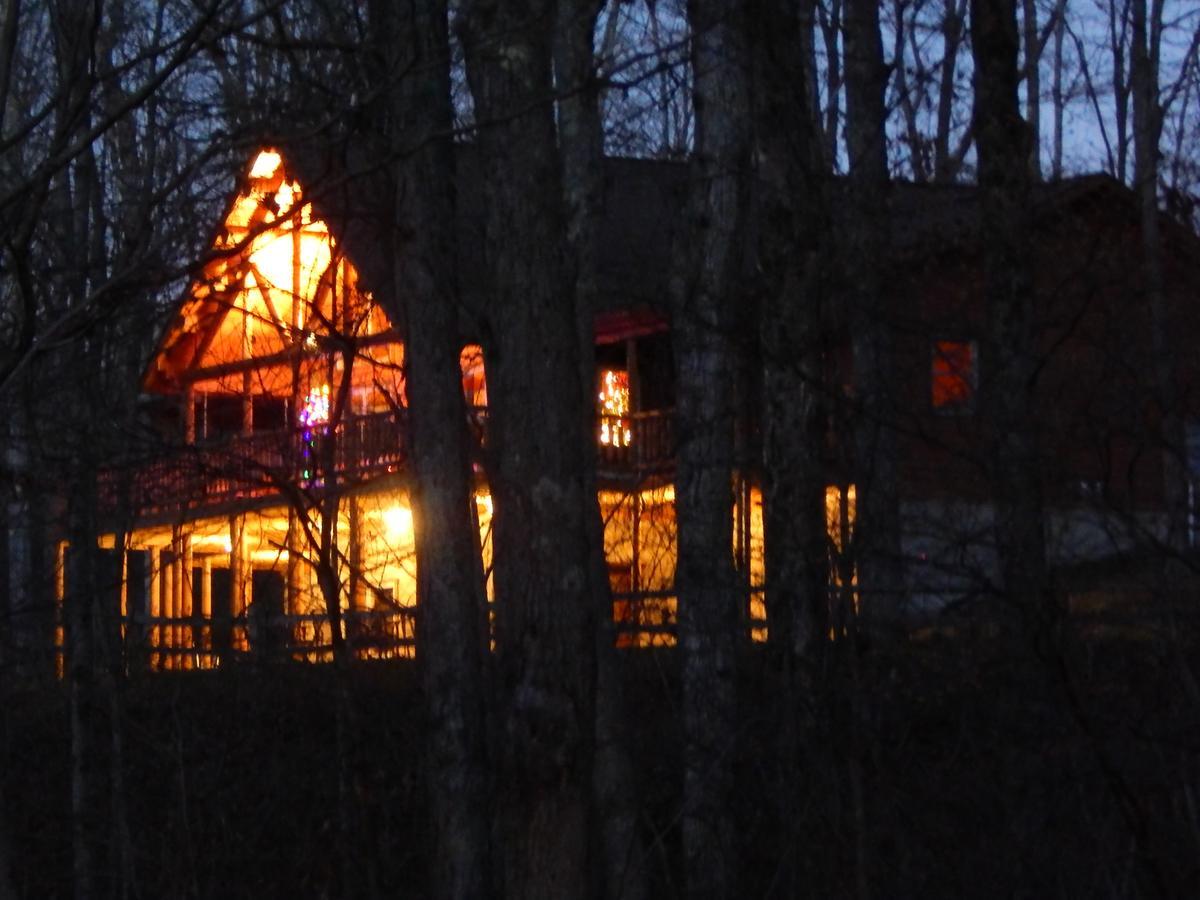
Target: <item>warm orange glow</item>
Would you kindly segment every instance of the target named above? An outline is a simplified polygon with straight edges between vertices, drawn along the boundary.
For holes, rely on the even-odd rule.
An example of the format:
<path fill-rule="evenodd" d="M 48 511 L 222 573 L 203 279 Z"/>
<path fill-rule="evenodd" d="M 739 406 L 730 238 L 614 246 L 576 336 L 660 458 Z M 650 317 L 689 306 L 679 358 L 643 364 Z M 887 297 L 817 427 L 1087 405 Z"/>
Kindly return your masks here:
<path fill-rule="evenodd" d="M 634 492 L 600 491 L 599 499 L 604 522 L 604 548 L 614 600 L 614 620 L 622 627 L 617 639 L 618 647 L 671 646 L 677 641 L 674 633 L 677 605 L 674 590 L 677 549 L 673 485 L 667 484 Z"/>
<path fill-rule="evenodd" d="M 267 178 L 275 174 L 281 163 L 280 154 L 273 150 L 264 150 L 259 153 L 251 167 L 250 175 L 251 179 Z"/>
<path fill-rule="evenodd" d="M 467 345 L 460 353 L 460 363 L 465 401 L 469 407 L 483 408 L 487 406 L 487 391 L 483 352 L 479 345 Z"/>
<path fill-rule="evenodd" d="M 856 516 L 856 486 L 852 484 L 844 489 L 840 486 L 832 485 L 826 487 L 825 494 L 826 523 L 828 536 L 837 554 L 847 552 L 849 539 L 853 536 L 853 527 Z"/>
<path fill-rule="evenodd" d="M 153 385 L 158 374 L 170 383 L 190 370 L 219 369 L 232 374 L 214 374 L 216 392 L 242 394 L 241 373 L 230 369 L 242 361 L 301 351 L 311 357 L 320 354 L 327 336 L 363 338 L 386 332 L 390 326 L 384 313 L 359 286 L 358 271 L 345 257 L 328 223 L 317 216 L 300 183 L 288 174 L 279 153 L 268 149 L 255 158 L 245 190 L 232 205 L 214 247 L 215 255 L 191 289 L 191 297 L 181 311 L 180 321 L 168 335 L 146 381 Z M 393 342 L 364 347 L 362 370 L 401 363 L 391 348 L 400 344 Z M 252 392 L 287 396 L 291 390 L 291 367 L 284 365 L 269 383 L 253 385 Z M 398 380 L 395 376 L 376 379 L 366 372 L 354 374 L 355 383 L 392 385 Z"/>
<path fill-rule="evenodd" d="M 383 519 L 388 537 L 394 539 L 400 538 L 411 539 L 413 535 L 413 514 L 410 508 L 400 506 L 387 507 L 383 512 Z"/>
<path fill-rule="evenodd" d="M 839 486 L 826 486 L 826 523 L 830 546 L 830 584 L 844 603 L 848 600 L 847 613 L 857 617 L 859 610 L 859 602 L 857 572 L 850 551 L 856 517 L 856 486 L 852 484 L 843 488 Z M 836 629 L 831 627 L 830 638 L 836 637 Z"/>
<path fill-rule="evenodd" d="M 751 622 L 751 639 L 756 642 L 765 642 L 770 634 L 765 624 L 767 617 L 764 586 L 765 582 L 764 513 L 762 489 L 755 487 L 750 487 L 748 501 L 748 566 L 751 591 L 749 601 L 749 614 Z"/>
<path fill-rule="evenodd" d="M 597 397 L 600 422 L 599 440 L 602 445 L 617 447 L 630 446 L 632 435 L 628 421 L 625 417 L 629 415 L 630 403 L 629 377 L 627 372 L 616 370 L 602 370 L 600 377 L 600 390 Z"/>

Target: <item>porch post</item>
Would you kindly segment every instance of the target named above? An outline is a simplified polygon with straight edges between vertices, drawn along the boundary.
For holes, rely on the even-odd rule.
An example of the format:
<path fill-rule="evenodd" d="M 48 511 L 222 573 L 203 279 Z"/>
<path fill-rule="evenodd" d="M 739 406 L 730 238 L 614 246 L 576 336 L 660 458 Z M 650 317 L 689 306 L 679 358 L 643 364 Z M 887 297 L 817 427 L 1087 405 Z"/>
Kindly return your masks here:
<path fill-rule="evenodd" d="M 169 650 L 174 647 L 174 638 L 173 627 L 175 615 L 176 597 L 175 591 L 177 559 L 174 542 L 171 543 L 171 561 L 161 568 L 161 615 L 164 621 L 159 627 L 159 644 L 165 651 L 161 657 L 163 668 L 170 669 L 175 667 L 175 656 Z"/>
<path fill-rule="evenodd" d="M 201 668 L 212 668 L 212 561 L 211 557 L 206 555 L 201 560 L 201 603 L 199 632 L 196 637 L 197 648 L 203 652 L 201 659 Z"/>
<path fill-rule="evenodd" d="M 289 508 L 286 541 L 287 558 L 286 573 L 285 614 L 291 616 L 299 614 L 299 601 L 303 589 L 300 576 L 302 550 L 300 537 L 301 527 L 295 510 Z"/>
<path fill-rule="evenodd" d="M 55 665 L 56 675 L 61 678 L 65 675 L 66 652 L 64 622 L 64 606 L 66 590 L 66 557 L 69 544 L 65 541 L 60 541 L 56 543 L 54 580 L 55 602 L 54 618 L 55 628 Z"/>
<path fill-rule="evenodd" d="M 162 588 L 161 549 L 151 545 L 148 549 L 147 584 L 147 602 L 149 625 L 148 631 L 150 647 L 152 651 L 150 655 L 150 663 L 152 670 L 159 667 L 159 658 L 156 652 L 160 642 L 160 633 L 158 619 L 162 614 L 161 592 Z"/>
<path fill-rule="evenodd" d="M 119 566 L 119 634 L 122 647 L 124 647 L 128 627 L 129 615 L 129 593 L 128 576 L 129 572 L 128 559 L 129 551 L 123 538 L 120 543 L 115 549 L 118 554 Z"/>
<path fill-rule="evenodd" d="M 301 614 L 301 598 L 305 588 L 302 542 L 302 529 L 299 517 L 294 509 L 289 509 L 286 542 L 287 555 L 285 593 L 285 615 L 288 619 L 286 642 L 289 655 L 292 649 L 303 642 L 304 631 L 303 627 L 294 617 Z"/>
<path fill-rule="evenodd" d="M 642 410 L 640 376 L 638 364 L 637 344 L 636 339 L 631 338 L 626 341 L 626 367 L 629 384 L 629 410 L 630 414 Z"/>
<path fill-rule="evenodd" d="M 188 651 L 181 657 L 182 667 L 186 669 L 193 668 L 196 647 L 192 625 L 193 607 L 193 570 L 194 558 L 191 535 L 186 533 L 181 536 L 180 582 L 178 616 L 183 620 L 177 629 L 177 646 Z"/>
<path fill-rule="evenodd" d="M 182 414 L 184 429 L 184 439 L 186 444 L 190 445 L 195 443 L 196 437 L 195 396 L 194 387 L 190 382 L 184 389 L 182 401 L 183 405 Z"/>
<path fill-rule="evenodd" d="M 245 516 L 237 515 L 230 518 L 230 614 L 233 620 L 230 641 L 232 648 L 244 651 L 248 649 L 245 618 L 247 607 L 251 601 L 250 570 L 246 556 L 245 539 Z"/>
<path fill-rule="evenodd" d="M 362 575 L 363 556 L 362 547 L 361 504 L 357 497 L 352 496 L 348 498 L 349 542 L 348 552 L 350 571 L 349 575 L 350 593 L 350 606 L 352 611 L 357 612 L 365 609 L 365 585 Z"/>
<path fill-rule="evenodd" d="M 242 386 L 242 433 L 248 435 L 252 433 L 254 427 L 252 382 L 251 373 L 247 371 L 243 373 Z"/>

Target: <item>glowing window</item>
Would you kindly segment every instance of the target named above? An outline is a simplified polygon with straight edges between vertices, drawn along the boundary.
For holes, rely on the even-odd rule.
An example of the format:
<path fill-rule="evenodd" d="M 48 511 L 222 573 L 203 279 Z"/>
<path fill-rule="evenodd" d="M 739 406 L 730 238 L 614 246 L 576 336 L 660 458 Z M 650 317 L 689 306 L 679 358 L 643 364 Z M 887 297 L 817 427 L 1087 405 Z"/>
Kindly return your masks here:
<path fill-rule="evenodd" d="M 632 434 L 628 418 L 630 398 L 628 372 L 608 369 L 601 371 L 599 391 L 597 396 L 599 419 L 599 440 L 602 445 L 617 447 L 630 446 Z"/>
<path fill-rule="evenodd" d="M 973 408 L 977 381 L 977 348 L 973 341 L 937 340 L 933 342 L 931 366 L 931 402 L 934 410 L 947 413 L 968 412 Z"/>
<path fill-rule="evenodd" d="M 465 399 L 468 407 L 479 408 L 487 407 L 487 391 L 483 352 L 479 345 L 468 345 L 460 352 L 460 365 L 462 373 L 462 381 Z"/>

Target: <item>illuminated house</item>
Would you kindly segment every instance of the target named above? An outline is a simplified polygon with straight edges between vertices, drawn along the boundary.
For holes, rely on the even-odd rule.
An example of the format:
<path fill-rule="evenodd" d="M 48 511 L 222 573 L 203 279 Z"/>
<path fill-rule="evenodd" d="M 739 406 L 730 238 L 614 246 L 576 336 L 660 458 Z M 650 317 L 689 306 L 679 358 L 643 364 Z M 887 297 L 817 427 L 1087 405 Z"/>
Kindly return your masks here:
<path fill-rule="evenodd" d="M 208 667 L 233 653 L 266 653 L 312 660 L 328 658 L 335 628 L 359 657 L 411 654 L 416 590 L 413 526 L 406 465 L 404 342 L 375 302 L 342 238 L 315 208 L 279 153 L 268 149 L 257 156 L 215 242 L 211 259 L 191 286 L 144 375 L 143 390 L 157 402 L 163 441 L 135 468 L 101 473 L 101 506 L 111 529 L 101 540 L 121 564 L 120 601 L 127 643 L 147 649 L 152 667 Z M 675 559 L 669 381 L 669 337 L 660 315 L 622 312 L 598 320 L 597 451 L 606 547 L 623 645 L 673 642 Z M 737 553 L 760 616 L 762 557 L 761 496 L 748 482 L 739 488 Z M 486 426 L 487 387 L 481 347 L 467 344 L 461 354 L 463 388 L 478 437 Z M 491 498 L 478 464 L 476 504 L 483 561 L 490 565 Z"/>
<path fill-rule="evenodd" d="M 267 150 L 253 161 L 200 277 L 193 282 L 146 373 L 142 390 L 156 399 L 164 440 L 136 467 L 101 474 L 101 501 L 109 532 L 101 539 L 121 564 L 120 597 L 127 646 L 145 648 L 153 667 L 203 667 L 246 653 L 326 659 L 336 629 L 359 658 L 412 653 L 416 580 L 406 457 L 404 343 L 356 267 L 373 262 L 319 211 L 278 153 Z M 1050 558 L 1058 573 L 1133 552 L 1161 530 L 1163 448 L 1146 422 L 1150 336 L 1141 278 L 1126 257 L 1137 239 L 1132 194 L 1108 178 L 1090 177 L 1041 188 L 1037 197 L 1035 271 L 1039 298 L 1037 340 L 1045 355 L 1035 390 Z M 980 411 L 980 348 L 986 325 L 973 189 L 895 186 L 889 315 L 896 351 L 894 427 L 898 436 L 904 582 L 895 591 L 904 613 L 926 612 L 992 590 L 996 569 L 987 478 L 989 451 Z M 608 161 L 600 274 L 603 301 L 596 313 L 597 473 L 619 643 L 640 646 L 673 642 L 675 546 L 671 354 L 662 275 L 684 168 L 658 162 Z M 851 582 L 856 468 L 844 426 L 856 404 L 847 325 L 834 310 L 821 341 L 828 357 L 826 506 L 833 587 Z M 739 468 L 733 491 L 734 562 L 745 583 L 744 626 L 752 638 L 764 638 L 763 498 L 757 477 L 754 378 L 740 378 Z M 1168 228 L 1170 306 L 1176 339 L 1200 332 L 1195 237 Z M 468 343 L 461 352 L 463 387 L 477 439 L 486 429 L 487 388 L 482 349 Z M 490 566 L 491 498 L 478 465 L 476 505 L 484 567 Z M 467 256 L 481 244 L 467 191 L 459 241 Z M 1183 390 L 1192 442 L 1200 446 L 1200 397 Z M 463 266 L 464 305 L 486 288 L 471 282 L 480 266 Z M 1200 385 L 1188 356 L 1179 383 Z"/>

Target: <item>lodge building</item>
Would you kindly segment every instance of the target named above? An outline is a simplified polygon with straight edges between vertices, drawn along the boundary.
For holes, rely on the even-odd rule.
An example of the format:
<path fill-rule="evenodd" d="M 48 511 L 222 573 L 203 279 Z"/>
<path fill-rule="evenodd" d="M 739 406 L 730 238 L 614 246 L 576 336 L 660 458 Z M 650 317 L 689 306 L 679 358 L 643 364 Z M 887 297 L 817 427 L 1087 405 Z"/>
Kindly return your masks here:
<path fill-rule="evenodd" d="M 406 456 L 404 340 L 373 295 L 357 262 L 352 234 L 320 210 L 278 150 L 266 149 L 249 166 L 205 264 L 159 343 L 141 384 L 163 439 L 140 462 L 100 473 L 101 544 L 114 554 L 125 645 L 145 652 L 153 668 L 206 668 L 243 653 L 319 661 L 331 653 L 330 616 L 314 570 L 322 560 L 336 572 L 343 634 L 357 657 L 392 657 L 413 653 L 416 569 Z M 1046 187 L 1038 194 L 1038 345 L 1046 351 L 1036 391 L 1050 559 L 1063 578 L 1098 561 L 1124 558 L 1162 533 L 1162 461 L 1169 452 L 1146 425 L 1150 336 L 1142 282 L 1132 261 L 1132 195 L 1113 180 L 1095 176 Z M 981 336 L 986 326 L 974 190 L 969 188 L 897 186 L 894 195 L 889 317 L 897 348 L 895 427 L 899 442 L 905 582 L 895 593 L 906 614 L 931 614 L 994 588 L 996 565 L 988 499 L 986 435 L 977 422 Z M 673 643 L 675 546 L 671 353 L 664 285 L 646 276 L 669 249 L 669 197 L 684 181 L 681 167 L 610 160 L 603 273 L 609 301 L 596 311 L 596 430 L 599 497 L 620 644 L 638 646 Z M 735 563 L 745 582 L 744 627 L 755 640 L 765 637 L 763 508 L 752 417 L 747 415 L 732 508 Z M 1176 340 L 1199 332 L 1200 265 L 1194 235 L 1169 228 L 1168 279 Z M 839 560 L 854 536 L 854 464 L 831 451 L 826 503 L 832 578 L 854 578 Z M 462 384 L 477 449 L 487 438 L 487 381 L 483 348 L 467 343 L 461 353 Z M 847 327 L 834 314 L 828 336 L 830 420 L 854 403 Z M 490 572 L 492 503 L 481 462 L 476 462 L 475 508 L 485 572 Z M 1188 358 L 1177 370 L 1186 411 L 1200 413 L 1195 366 Z M 65 594 L 65 542 L 58 542 L 56 591 Z M 462 242 L 478 241 L 468 217 Z M 752 372 L 741 387 L 745 398 L 755 390 Z"/>

